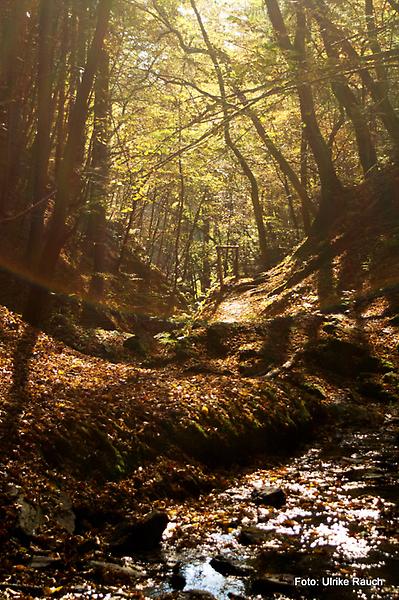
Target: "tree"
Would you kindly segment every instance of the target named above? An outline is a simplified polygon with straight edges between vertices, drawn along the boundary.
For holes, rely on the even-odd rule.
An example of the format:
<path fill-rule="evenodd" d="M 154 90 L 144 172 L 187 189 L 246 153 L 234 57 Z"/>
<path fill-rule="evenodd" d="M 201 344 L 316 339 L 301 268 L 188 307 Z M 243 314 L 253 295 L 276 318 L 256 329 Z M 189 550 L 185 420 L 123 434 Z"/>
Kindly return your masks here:
<path fill-rule="evenodd" d="M 337 176 L 328 146 L 321 132 L 317 119 L 314 100 L 311 86 L 309 82 L 309 77 L 306 52 L 306 35 L 307 31 L 305 14 L 300 2 L 296 6 L 296 28 L 295 43 L 291 42 L 280 8 L 276 0 L 265 0 L 269 17 L 275 32 L 277 42 L 280 48 L 285 54 L 289 62 L 294 64 L 294 74 L 304 128 L 317 165 L 321 184 L 322 201 L 320 205 L 319 224 L 326 226 L 342 208 L 342 186 Z"/>
<path fill-rule="evenodd" d="M 68 213 L 76 199 L 77 183 L 79 179 L 78 170 L 80 166 L 77 159 L 81 156 L 79 151 L 88 113 L 88 104 L 100 58 L 104 40 L 108 29 L 112 4 L 112 0 L 100 0 L 97 10 L 97 24 L 91 45 L 88 52 L 87 59 L 81 82 L 77 90 L 76 99 L 70 114 L 67 140 L 57 176 L 57 190 L 52 218 L 49 225 L 47 237 L 36 274 L 44 282 L 40 285 L 36 284 L 32 285 L 24 315 L 25 319 L 34 325 L 39 323 L 48 297 L 48 291 L 44 286 L 49 284 L 53 276 L 60 253 L 71 231 L 67 223 Z M 74 180 L 75 182 L 71 192 L 71 184 Z"/>
<path fill-rule="evenodd" d="M 259 188 L 256 177 L 253 172 L 244 156 L 231 136 L 230 129 L 229 107 L 226 94 L 226 88 L 222 72 L 215 49 L 211 42 L 198 9 L 194 0 L 190 0 L 190 2 L 195 14 L 205 43 L 210 57 L 214 66 L 219 88 L 223 111 L 223 128 L 226 145 L 232 150 L 250 184 L 251 192 L 251 196 L 255 219 L 258 231 L 259 245 L 262 265 L 266 267 L 270 263 L 269 250 L 266 231 L 263 219 L 263 212 L 260 200 Z"/>

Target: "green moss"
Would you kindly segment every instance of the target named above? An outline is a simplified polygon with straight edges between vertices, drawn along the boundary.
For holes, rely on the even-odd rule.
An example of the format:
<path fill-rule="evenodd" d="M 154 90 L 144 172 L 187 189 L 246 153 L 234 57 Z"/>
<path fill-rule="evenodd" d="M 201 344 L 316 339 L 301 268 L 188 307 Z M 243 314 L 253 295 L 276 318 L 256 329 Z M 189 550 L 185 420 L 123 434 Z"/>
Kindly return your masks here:
<path fill-rule="evenodd" d="M 305 380 L 299 384 L 300 389 L 304 390 L 307 393 L 316 397 L 320 399 L 324 399 L 328 396 L 327 395 L 324 390 L 321 386 L 313 382 Z"/>
<path fill-rule="evenodd" d="M 389 372 L 395 369 L 394 364 L 390 361 L 385 359 L 381 359 L 380 362 L 382 367 L 384 371 L 388 371 Z"/>
<path fill-rule="evenodd" d="M 399 373 L 398 373 L 394 371 L 391 371 L 387 373 L 382 377 L 383 382 L 396 385 L 397 387 L 399 384 Z"/>

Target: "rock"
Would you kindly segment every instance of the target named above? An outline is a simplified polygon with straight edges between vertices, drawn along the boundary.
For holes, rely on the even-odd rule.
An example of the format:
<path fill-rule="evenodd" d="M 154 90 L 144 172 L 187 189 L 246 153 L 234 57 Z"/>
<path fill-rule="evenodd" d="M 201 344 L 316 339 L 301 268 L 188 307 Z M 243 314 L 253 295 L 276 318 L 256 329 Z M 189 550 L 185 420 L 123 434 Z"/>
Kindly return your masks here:
<path fill-rule="evenodd" d="M 34 555 L 29 565 L 32 569 L 44 569 L 48 567 L 62 565 L 62 562 L 60 558 L 56 558 L 44 555 Z"/>
<path fill-rule="evenodd" d="M 259 377 L 264 375 L 268 373 L 272 366 L 271 364 L 266 362 L 262 359 L 257 359 L 259 360 L 252 361 L 245 363 L 239 365 L 239 371 L 243 377 Z"/>
<path fill-rule="evenodd" d="M 374 400 L 385 402 L 395 401 L 397 398 L 387 390 L 383 388 L 385 387 L 381 383 L 370 380 L 366 380 L 361 383 L 358 387 L 358 391 L 363 395 Z"/>
<path fill-rule="evenodd" d="M 259 357 L 259 350 L 252 348 L 243 348 L 239 350 L 239 359 L 244 361 L 247 360 Z"/>
<path fill-rule="evenodd" d="M 305 381 L 301 381 L 297 383 L 298 387 L 306 393 L 319 399 L 323 400 L 327 398 L 327 394 L 318 384 L 311 381 Z"/>
<path fill-rule="evenodd" d="M 206 330 L 206 340 L 208 351 L 213 355 L 222 357 L 226 356 L 228 352 L 228 348 L 225 343 L 225 341 L 231 333 L 231 325 L 228 323 L 218 322 L 209 325 Z"/>
<path fill-rule="evenodd" d="M 105 308 L 98 305 L 90 304 L 86 303 L 84 307 L 82 312 L 82 316 L 81 320 L 83 325 L 90 328 L 100 328 L 108 331 L 117 330 L 117 325 L 110 311 Z"/>
<path fill-rule="evenodd" d="M 371 355 L 367 348 L 348 341 L 329 336 L 329 337 L 314 344 L 305 353 L 305 357 L 312 362 L 329 371 L 334 372 L 342 376 L 353 376 L 354 372 L 383 373 L 390 370 L 378 357 Z"/>
<path fill-rule="evenodd" d="M 243 564 L 237 560 L 220 555 L 211 559 L 210 564 L 216 571 L 225 576 L 231 575 L 232 576 L 244 576 L 252 574 L 254 570 L 250 567 Z"/>
<path fill-rule="evenodd" d="M 137 522 L 124 524 L 118 527 L 110 544 L 110 551 L 116 556 L 128 556 L 136 552 L 152 550 L 160 544 L 163 533 L 169 521 L 167 513 L 159 511 L 154 511 L 145 516 L 144 518 Z"/>
<path fill-rule="evenodd" d="M 59 468 L 63 471 L 69 471 L 84 478 L 91 478 L 99 481 L 119 479 L 124 474 L 126 467 L 123 457 L 108 434 L 93 425 L 80 422 L 70 418 L 59 423 L 57 429 L 53 429 L 48 432 L 47 437 L 43 436 L 42 445 L 42 452 L 49 465 Z"/>
<path fill-rule="evenodd" d="M 297 575 L 305 576 L 310 573 L 317 577 L 321 576 L 333 568 L 330 555 L 327 551 L 317 554 L 313 554 L 304 548 L 300 550 L 281 548 L 281 549 L 276 548 L 272 549 L 268 548 L 258 554 L 256 562 L 256 566 L 259 576 L 268 573 L 282 573 L 287 572 Z"/>
<path fill-rule="evenodd" d="M 382 469 L 367 467 L 361 467 L 355 468 L 349 470 L 344 473 L 344 476 L 350 481 L 361 481 L 380 480 L 385 478 L 385 474 Z"/>
<path fill-rule="evenodd" d="M 251 592 L 256 595 L 259 594 L 273 594 L 277 593 L 290 594 L 296 594 L 297 590 L 294 584 L 294 578 L 290 575 L 282 575 L 280 576 L 264 576 L 254 579 L 251 584 Z"/>
<path fill-rule="evenodd" d="M 69 533 L 72 534 L 75 529 L 75 523 L 76 517 L 74 512 L 72 508 L 72 502 L 69 496 L 64 493 L 60 493 L 60 502 L 54 514 L 54 518 L 61 527 Z"/>
<path fill-rule="evenodd" d="M 143 576 L 145 573 L 136 569 L 119 565 L 114 563 L 97 561 L 90 561 L 89 566 L 94 569 L 94 573 L 97 581 L 104 584 L 111 585 L 118 583 L 124 583 L 129 584 Z"/>
<path fill-rule="evenodd" d="M 17 532 L 21 532 L 23 536 L 31 537 L 35 534 L 36 530 L 44 521 L 44 516 L 40 507 L 37 507 L 27 501 L 23 496 L 19 496 L 17 500 L 17 508 L 18 512 L 17 521 Z"/>
<path fill-rule="evenodd" d="M 259 505 L 263 505 L 270 506 L 278 508 L 282 507 L 286 502 L 286 496 L 282 489 L 277 487 L 267 486 L 260 490 L 255 490 L 251 493 L 251 497 L 255 504 Z"/>
<path fill-rule="evenodd" d="M 172 570 L 172 574 L 169 581 L 171 586 L 174 590 L 183 590 L 186 584 L 186 579 L 181 570 L 181 566 L 182 566 L 180 562 L 179 562 L 174 565 Z"/>
<path fill-rule="evenodd" d="M 335 333 L 337 330 L 337 324 L 335 323 L 327 323 L 321 328 L 327 333 Z"/>
<path fill-rule="evenodd" d="M 129 337 L 123 342 L 123 347 L 131 352 L 142 355 L 146 354 L 146 351 L 140 339 L 137 335 L 133 335 Z"/>
<path fill-rule="evenodd" d="M 257 545 L 269 539 L 271 534 L 270 532 L 256 527 L 246 527 L 242 528 L 239 534 L 238 539 L 239 542 L 244 545 Z"/>

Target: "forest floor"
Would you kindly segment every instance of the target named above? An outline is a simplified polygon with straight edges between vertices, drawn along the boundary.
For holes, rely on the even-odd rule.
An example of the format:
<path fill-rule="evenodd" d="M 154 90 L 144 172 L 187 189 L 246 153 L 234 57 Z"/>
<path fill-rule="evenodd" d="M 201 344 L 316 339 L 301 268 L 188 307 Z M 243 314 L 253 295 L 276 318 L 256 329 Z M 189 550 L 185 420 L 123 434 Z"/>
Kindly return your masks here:
<path fill-rule="evenodd" d="M 0 585 L 6 597 L 22 598 L 66 595 L 68 584 L 88 560 L 109 560 L 109 539 L 118 522 L 157 510 L 166 510 L 176 531 L 188 530 L 193 537 L 205 515 L 194 517 L 177 504 L 201 497 L 215 489 L 230 489 L 232 472 L 239 473 L 262 456 L 274 457 L 278 465 L 330 422 L 348 423 L 354 427 L 385 426 L 387 415 L 395 423 L 399 390 L 399 229 L 393 208 L 381 209 L 363 187 L 347 216 L 325 240 L 305 244 L 273 269 L 253 280 L 229 281 L 223 290 L 214 292 L 195 319 L 155 337 L 150 345 L 136 337 L 130 352 L 122 347 L 127 335 L 92 329 L 84 348 L 90 349 L 90 337 L 102 336 L 107 345 L 108 359 L 76 351 L 65 343 L 26 325 L 16 313 L 0 308 L 0 413 L 1 449 L 0 531 L 3 559 L 0 566 Z M 120 583 L 126 597 L 144 597 L 142 593 Z M 50 571 L 38 566 L 38 557 L 47 557 Z M 93 597 L 83 593 L 69 597 Z M 273 480 L 282 482 L 280 471 Z"/>

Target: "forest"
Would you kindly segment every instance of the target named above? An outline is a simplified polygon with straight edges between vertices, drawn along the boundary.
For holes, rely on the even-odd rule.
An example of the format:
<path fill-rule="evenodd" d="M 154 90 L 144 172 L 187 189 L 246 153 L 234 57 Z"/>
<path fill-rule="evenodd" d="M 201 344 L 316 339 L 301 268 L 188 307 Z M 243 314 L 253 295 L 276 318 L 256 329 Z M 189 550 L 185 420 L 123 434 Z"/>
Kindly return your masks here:
<path fill-rule="evenodd" d="M 398 559 L 399 397 L 399 6 L 398 0 L 1 0 L 0 17 L 0 598 L 22 600 L 35 598 L 220 600 L 265 598 L 388 599 L 399 597 Z"/>

